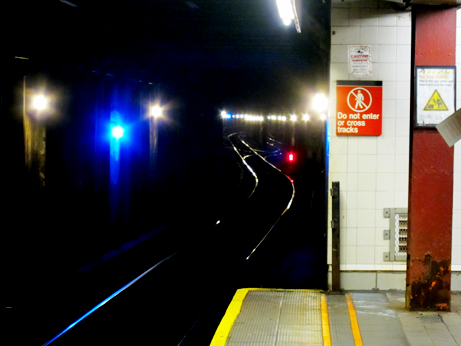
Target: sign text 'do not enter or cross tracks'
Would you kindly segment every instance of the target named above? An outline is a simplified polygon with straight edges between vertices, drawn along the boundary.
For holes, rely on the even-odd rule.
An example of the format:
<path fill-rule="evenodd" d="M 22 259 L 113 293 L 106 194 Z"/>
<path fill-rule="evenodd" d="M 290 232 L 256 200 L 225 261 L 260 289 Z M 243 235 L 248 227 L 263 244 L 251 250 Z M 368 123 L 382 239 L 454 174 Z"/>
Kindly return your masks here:
<path fill-rule="evenodd" d="M 378 136 L 382 134 L 382 81 L 337 81 L 337 101 L 336 124 L 336 135 L 373 135 Z"/>

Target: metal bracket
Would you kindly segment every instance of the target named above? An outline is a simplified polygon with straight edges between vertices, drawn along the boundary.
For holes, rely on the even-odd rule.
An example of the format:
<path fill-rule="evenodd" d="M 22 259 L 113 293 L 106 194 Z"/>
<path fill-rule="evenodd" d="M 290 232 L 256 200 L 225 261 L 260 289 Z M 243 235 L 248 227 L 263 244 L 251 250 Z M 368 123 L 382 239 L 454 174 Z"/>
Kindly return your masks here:
<path fill-rule="evenodd" d="M 390 240 L 390 230 L 384 230 L 383 233 L 383 239 L 386 240 Z"/>
<path fill-rule="evenodd" d="M 390 252 L 383 252 L 383 261 L 390 261 Z"/>
<path fill-rule="evenodd" d="M 390 208 L 384 208 L 383 211 L 383 217 L 386 218 L 390 218 Z"/>
<path fill-rule="evenodd" d="M 337 229 L 338 227 L 338 221 L 336 220 L 331 220 L 331 228 L 333 229 Z"/>
<path fill-rule="evenodd" d="M 338 189 L 336 188 L 331 188 L 330 191 L 331 196 L 334 197 L 338 197 Z"/>

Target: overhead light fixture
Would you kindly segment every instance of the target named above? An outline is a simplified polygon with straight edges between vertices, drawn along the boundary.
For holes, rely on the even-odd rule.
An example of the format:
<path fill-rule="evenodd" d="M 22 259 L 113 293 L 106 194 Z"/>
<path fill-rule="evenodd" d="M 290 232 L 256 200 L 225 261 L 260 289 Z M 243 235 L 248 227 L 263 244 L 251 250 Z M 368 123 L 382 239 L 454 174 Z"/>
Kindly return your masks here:
<path fill-rule="evenodd" d="M 279 12 L 279 14 L 284 24 L 284 25 L 288 26 L 292 24 L 291 23 L 293 20 L 295 23 L 296 29 L 299 34 L 301 32 L 299 20 L 297 13 L 296 8 L 295 0 L 277 0 L 277 5 Z"/>
<path fill-rule="evenodd" d="M 279 14 L 283 22 L 286 26 L 289 26 L 294 18 L 294 14 L 293 9 L 291 2 L 291 0 L 277 0 L 277 4 L 279 12 Z"/>

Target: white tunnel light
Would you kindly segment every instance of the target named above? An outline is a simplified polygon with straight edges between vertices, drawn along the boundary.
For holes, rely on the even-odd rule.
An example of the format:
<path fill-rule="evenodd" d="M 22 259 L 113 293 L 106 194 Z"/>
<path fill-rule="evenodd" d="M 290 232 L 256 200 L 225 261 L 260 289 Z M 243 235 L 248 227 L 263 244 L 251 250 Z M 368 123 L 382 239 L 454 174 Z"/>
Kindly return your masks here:
<path fill-rule="evenodd" d="M 313 107 L 316 111 L 321 112 L 325 111 L 327 109 L 328 105 L 328 101 L 327 97 L 323 94 L 321 94 L 317 93 L 314 98 L 313 103 Z"/>
<path fill-rule="evenodd" d="M 47 99 L 42 95 L 38 95 L 34 97 L 33 102 L 33 107 L 38 110 L 44 110 L 46 107 L 47 103 Z"/>
<path fill-rule="evenodd" d="M 162 114 L 162 108 L 160 106 L 156 105 L 154 106 L 152 106 L 151 109 L 150 115 L 156 118 L 161 116 Z"/>

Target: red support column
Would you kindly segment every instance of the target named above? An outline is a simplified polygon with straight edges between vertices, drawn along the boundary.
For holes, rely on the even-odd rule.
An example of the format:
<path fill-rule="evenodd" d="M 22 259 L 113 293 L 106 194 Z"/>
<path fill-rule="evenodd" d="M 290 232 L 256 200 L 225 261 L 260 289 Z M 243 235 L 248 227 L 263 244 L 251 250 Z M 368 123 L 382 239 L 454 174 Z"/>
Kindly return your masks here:
<path fill-rule="evenodd" d="M 414 118 L 415 111 L 412 111 L 410 157 L 409 212 L 407 272 L 406 286 L 406 307 L 410 310 L 426 310 L 449 311 L 451 295 L 451 263 L 452 229 L 453 179 L 453 149 L 449 147 L 435 128 L 416 128 Z M 413 37 L 414 41 L 413 78 L 415 66 L 455 66 L 456 36 L 456 8 L 432 6 L 415 6 L 413 8 Z M 412 98 L 414 106 L 416 102 L 415 89 L 413 86 Z"/>

